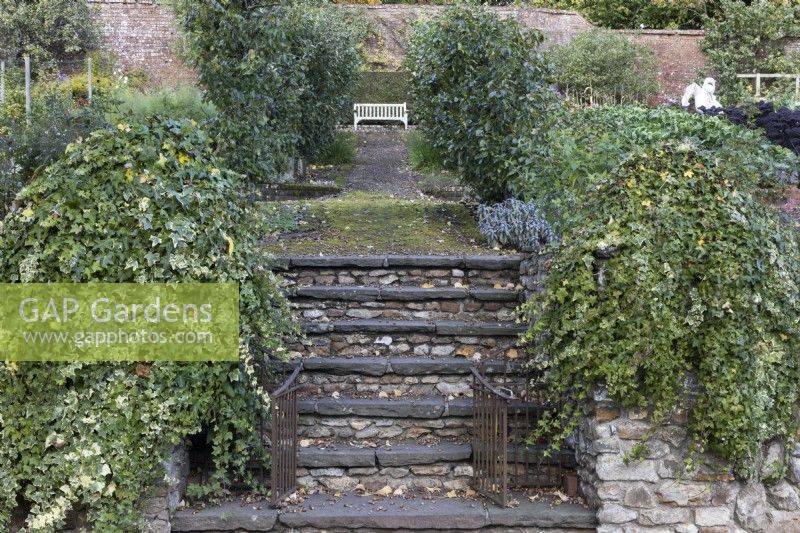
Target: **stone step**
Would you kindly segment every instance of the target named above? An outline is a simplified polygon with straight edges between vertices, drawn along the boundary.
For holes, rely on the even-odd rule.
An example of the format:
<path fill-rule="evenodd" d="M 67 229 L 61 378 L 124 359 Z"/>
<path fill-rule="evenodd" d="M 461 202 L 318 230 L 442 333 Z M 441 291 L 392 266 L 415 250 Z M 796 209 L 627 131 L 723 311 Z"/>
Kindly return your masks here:
<path fill-rule="evenodd" d="M 363 398 L 341 397 L 303 397 L 298 402 L 299 419 L 298 434 L 303 439 L 322 439 L 327 442 L 342 442 L 363 444 L 387 441 L 392 442 L 415 440 L 421 444 L 429 444 L 445 440 L 456 442 L 468 442 L 472 423 L 473 406 L 471 398 L 449 398 L 439 397 L 414 398 L 404 397 L 392 399 L 377 397 Z M 532 417 L 537 417 L 546 407 L 537 403 L 511 402 L 511 407 L 529 409 Z"/>
<path fill-rule="evenodd" d="M 296 288 L 288 291 L 295 316 L 299 319 L 311 319 L 321 321 L 348 319 L 435 320 L 499 321 L 514 321 L 518 316 L 521 292 L 516 290 L 494 289 L 475 289 L 453 288 L 425 289 L 406 287 L 390 288 L 322 286 Z"/>
<path fill-rule="evenodd" d="M 360 394 L 377 394 L 383 391 L 390 396 L 435 396 L 472 397 L 472 379 L 470 370 L 476 363 L 470 359 L 449 357 L 432 359 L 423 357 L 363 357 L 351 358 L 329 357 L 315 357 L 304 360 L 304 369 L 298 378 L 305 390 L 318 395 L 329 395 L 335 392 L 345 395 Z M 497 360 L 481 362 L 482 372 L 492 380 L 497 377 L 497 384 L 501 385 L 504 379 L 519 378 L 524 365 L 510 361 Z"/>
<path fill-rule="evenodd" d="M 308 333 L 434 333 L 440 335 L 479 336 L 511 336 L 515 337 L 527 330 L 526 326 L 511 322 L 480 322 L 437 320 L 390 320 L 364 319 L 362 320 L 342 320 L 326 322 L 301 322 L 301 328 Z"/>
<path fill-rule="evenodd" d="M 301 325 L 306 332 L 307 340 L 291 342 L 288 346 L 295 356 L 338 356 L 353 357 L 376 356 L 421 356 L 434 358 L 457 356 L 469 358 L 477 356 L 483 359 L 517 359 L 522 353 L 516 346 L 518 335 L 527 329 L 524 325 L 507 322 L 480 323 L 476 322 L 410 320 L 406 321 L 388 320 L 342 320 L 326 322 L 302 322 Z"/>
<path fill-rule="evenodd" d="M 365 448 L 344 445 L 338 446 L 300 448 L 298 462 L 298 482 L 310 489 L 320 488 L 335 491 L 346 491 L 355 490 L 359 484 L 366 491 L 376 491 L 386 486 L 408 490 L 424 490 L 430 488 L 453 490 L 466 490 L 473 472 L 469 460 L 471 456 L 471 444 L 459 444 L 441 443 L 431 446 L 412 444 L 399 444 L 391 447 Z"/>
<path fill-rule="evenodd" d="M 376 287 L 397 287 L 401 286 L 420 287 L 426 285 L 434 287 L 513 287 L 519 284 L 521 256 L 305 256 L 275 258 L 270 266 L 273 270 L 280 271 L 290 286 L 331 285 L 358 285 Z"/>
<path fill-rule="evenodd" d="M 381 376 L 389 374 L 394 374 L 406 376 L 452 374 L 470 374 L 471 369 L 476 363 L 468 359 L 457 357 L 446 357 L 434 359 L 419 357 L 362 357 L 358 358 L 336 357 L 313 357 L 303 360 L 304 371 L 318 371 L 336 375 L 345 375 L 360 374 L 370 376 Z M 524 363 L 502 360 L 491 360 L 481 362 L 481 371 L 485 374 L 512 373 L 519 372 L 524 369 Z"/>
<path fill-rule="evenodd" d="M 265 502 L 229 502 L 197 510 L 187 509 L 178 511 L 173 518 L 171 531 L 185 533 L 216 533 L 233 531 L 325 531 L 332 533 L 355 531 L 471 531 L 484 529 L 498 531 L 535 531 L 551 529 L 562 531 L 594 531 L 596 524 L 595 512 L 585 506 L 569 503 L 558 504 L 550 501 L 530 502 L 524 494 L 517 495 L 518 507 L 502 508 L 475 498 L 449 498 L 444 496 L 410 497 L 399 496 L 383 497 L 348 493 L 338 497 L 322 494 L 311 495 L 298 504 L 292 504 L 274 510 Z"/>
<path fill-rule="evenodd" d="M 287 290 L 287 295 L 291 298 L 303 298 L 321 300 L 338 300 L 363 302 L 382 301 L 416 301 L 439 300 L 456 300 L 470 298 L 481 301 L 510 302 L 522 302 L 522 291 L 516 290 L 485 288 L 459 288 L 449 287 L 437 288 L 393 287 L 383 288 L 364 286 L 347 287 L 343 286 L 315 286 L 298 287 Z"/>

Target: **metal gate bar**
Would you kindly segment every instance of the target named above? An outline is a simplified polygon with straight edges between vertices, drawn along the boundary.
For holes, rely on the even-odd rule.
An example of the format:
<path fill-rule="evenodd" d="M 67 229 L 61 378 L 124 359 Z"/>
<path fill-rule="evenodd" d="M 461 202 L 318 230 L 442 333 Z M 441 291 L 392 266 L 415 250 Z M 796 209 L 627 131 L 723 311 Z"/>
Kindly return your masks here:
<path fill-rule="evenodd" d="M 296 490 L 297 486 L 296 472 L 297 468 L 297 431 L 298 421 L 297 394 L 298 388 L 295 384 L 296 379 L 302 369 L 302 365 L 298 365 L 283 384 L 271 394 L 271 430 L 272 452 L 271 475 L 271 503 L 276 506 L 287 496 Z"/>

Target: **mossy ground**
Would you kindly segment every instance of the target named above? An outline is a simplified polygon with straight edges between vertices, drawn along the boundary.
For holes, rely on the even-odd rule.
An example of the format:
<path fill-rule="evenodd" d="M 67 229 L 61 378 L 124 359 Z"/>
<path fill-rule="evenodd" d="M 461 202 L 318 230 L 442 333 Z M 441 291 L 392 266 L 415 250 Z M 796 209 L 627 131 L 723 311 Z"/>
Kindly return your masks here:
<path fill-rule="evenodd" d="M 300 210 L 300 221 L 295 230 L 274 235 L 264 244 L 268 252 L 281 255 L 356 254 L 407 253 L 440 255 L 451 254 L 483 254 L 500 253 L 488 246 L 478 230 L 473 215 L 466 206 L 456 203 L 401 199 L 373 193 L 353 192 L 337 198 L 287 203 L 284 208 Z M 275 210 L 274 204 L 265 204 L 263 210 Z"/>

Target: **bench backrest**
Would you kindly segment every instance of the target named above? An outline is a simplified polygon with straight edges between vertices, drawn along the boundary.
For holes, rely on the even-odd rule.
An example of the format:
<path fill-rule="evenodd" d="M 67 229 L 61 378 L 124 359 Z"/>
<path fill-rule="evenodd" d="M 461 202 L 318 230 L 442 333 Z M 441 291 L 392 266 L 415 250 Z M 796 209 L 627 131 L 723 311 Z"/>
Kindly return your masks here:
<path fill-rule="evenodd" d="M 406 103 L 398 104 L 370 104 L 356 103 L 354 106 L 354 115 L 359 118 L 370 119 L 404 119 L 407 115 Z"/>

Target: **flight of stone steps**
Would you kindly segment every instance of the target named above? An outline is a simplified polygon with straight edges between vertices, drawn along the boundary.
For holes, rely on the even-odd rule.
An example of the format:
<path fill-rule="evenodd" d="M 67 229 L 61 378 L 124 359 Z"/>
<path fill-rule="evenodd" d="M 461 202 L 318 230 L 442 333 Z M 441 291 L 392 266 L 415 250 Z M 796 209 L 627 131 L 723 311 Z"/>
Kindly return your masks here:
<path fill-rule="evenodd" d="M 300 482 L 309 487 L 340 491 L 375 491 L 385 488 L 436 493 L 467 490 L 472 474 L 470 436 L 472 410 L 471 367 L 478 361 L 485 362 L 487 371 L 499 373 L 514 372 L 520 352 L 514 345 L 517 334 L 524 329 L 514 321 L 520 300 L 519 257 L 500 256 L 482 257 L 375 256 L 371 257 L 309 257 L 284 259 L 289 292 L 296 315 L 309 337 L 289 347 L 295 356 L 303 357 L 305 367 L 300 379 L 305 388 L 300 405 Z"/>
<path fill-rule="evenodd" d="M 298 482 L 315 494 L 298 507 L 270 511 L 267 505 L 234 507 L 231 530 L 236 523 L 252 524 L 253 530 L 325 530 L 329 531 L 425 529 L 463 530 L 467 529 L 574 530 L 593 529 L 593 512 L 578 505 L 565 504 L 555 511 L 548 505 L 523 501 L 516 509 L 501 509 L 475 498 L 471 486 L 472 367 L 480 362 L 483 374 L 499 383 L 521 370 L 521 354 L 515 340 L 524 327 L 517 323 L 515 310 L 523 299 L 519 256 L 308 256 L 279 258 L 277 268 L 284 277 L 295 314 L 307 336 L 289 345 L 292 356 L 304 362 L 300 377 Z M 224 530 L 215 510 L 208 510 L 205 515 L 186 511 L 179 513 L 172 531 Z M 376 494 L 390 497 L 375 500 Z"/>

